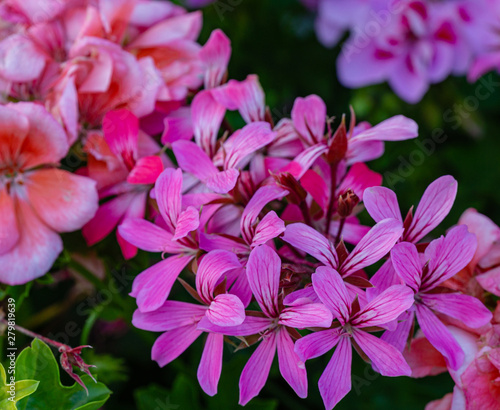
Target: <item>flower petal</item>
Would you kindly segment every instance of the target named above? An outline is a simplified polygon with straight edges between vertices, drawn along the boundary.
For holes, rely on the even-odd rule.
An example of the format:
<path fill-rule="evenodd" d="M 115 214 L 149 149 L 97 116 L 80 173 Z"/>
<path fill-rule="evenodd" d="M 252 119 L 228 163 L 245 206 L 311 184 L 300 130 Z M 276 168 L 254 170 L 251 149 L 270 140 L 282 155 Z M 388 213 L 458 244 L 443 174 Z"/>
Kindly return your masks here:
<path fill-rule="evenodd" d="M 217 392 L 217 386 L 219 381 L 222 368 L 222 360 L 224 341 L 224 335 L 213 333 L 209 333 L 205 345 L 198 369 L 197 376 L 200 386 L 207 395 L 214 396 Z"/>
<path fill-rule="evenodd" d="M 0 265 L 2 268 L 0 271 L 0 282 L 10 285 L 18 285 L 23 284 L 42 276 L 50 269 L 63 248 L 62 241 L 58 234 L 51 229 L 41 221 L 28 204 L 18 199 L 15 204 L 18 226 L 20 237 L 16 244 L 7 252 L 0 256 Z"/>
<path fill-rule="evenodd" d="M 219 326 L 212 323 L 207 317 L 203 317 L 198 324 L 198 329 L 207 332 L 220 333 L 229 336 L 247 336 L 261 333 L 268 329 L 272 325 L 272 320 L 266 317 L 246 316 L 244 321 L 242 324 L 235 326 Z"/>
<path fill-rule="evenodd" d="M 240 130 L 236 131 L 226 143 L 225 147 L 230 140 L 231 142 L 230 146 L 226 148 L 226 154 L 224 162 L 224 169 L 236 168 L 240 168 L 246 165 L 245 160 L 250 154 L 253 154 L 273 141 L 276 136 L 276 133 L 272 131 L 269 123 L 265 122 L 254 122 L 249 124 L 248 124 Z"/>
<path fill-rule="evenodd" d="M 247 276 L 250 287 L 259 305 L 264 313 L 269 317 L 274 318 L 278 317 L 279 312 L 278 305 L 278 294 L 281 271 L 281 260 L 273 249 L 266 245 L 262 245 L 254 248 L 250 254 L 247 265 Z"/>
<path fill-rule="evenodd" d="M 79 229 L 94 217 L 98 207 L 98 199 L 95 182 L 89 178 L 72 174 L 66 171 L 55 169 L 43 169 L 30 173 L 26 178 L 27 193 L 32 206 L 43 221 L 57 232 L 69 232 Z"/>
<path fill-rule="evenodd" d="M 391 251 L 391 257 L 392 265 L 398 276 L 403 280 L 405 284 L 412 288 L 416 292 L 420 289 L 422 273 L 422 264 L 416 247 L 413 243 L 403 242 L 394 246 L 394 247 Z"/>
<path fill-rule="evenodd" d="M 127 178 L 127 182 L 133 184 L 154 184 L 164 169 L 162 161 L 159 155 L 153 155 L 152 156 L 148 156 L 138 159 L 134 167 L 131 171 Z"/>
<path fill-rule="evenodd" d="M 332 323 L 333 318 L 330 310 L 325 305 L 318 303 L 308 303 L 301 305 L 296 305 L 292 307 L 285 308 L 280 314 L 279 320 L 279 324 L 294 328 L 304 329 L 310 327 L 321 327 L 328 328 Z"/>
<path fill-rule="evenodd" d="M 351 314 L 351 299 L 344 282 L 338 272 L 331 268 L 326 266 L 324 267 L 319 267 L 314 274 L 311 275 L 314 290 L 324 305 L 326 305 L 332 312 L 335 318 L 337 318 L 341 323 L 343 325 L 348 322 Z"/>
<path fill-rule="evenodd" d="M 391 190 L 385 187 L 375 186 L 377 187 L 372 187 L 365 190 L 363 196 L 363 202 L 370 216 L 377 222 L 387 218 L 391 218 L 396 219 L 402 222 L 402 218 L 396 194 Z"/>
<path fill-rule="evenodd" d="M 150 252 L 157 252 L 180 253 L 185 249 L 176 242 L 172 241 L 173 235 L 157 225 L 143 219 L 133 218 L 124 220 L 122 224 L 118 228 L 118 232 L 123 239 L 142 250 Z"/>
<path fill-rule="evenodd" d="M 477 245 L 477 240 L 474 234 L 469 233 L 465 225 L 460 225 L 449 230 L 445 237 L 439 238 L 431 242 L 425 251 L 425 258 L 429 261 L 428 265 L 429 273 L 423 278 L 421 289 L 426 290 L 432 289 L 441 283 L 455 275 L 469 263 L 474 255 Z"/>
<path fill-rule="evenodd" d="M 199 265 L 196 277 L 196 288 L 199 294 L 206 304 L 210 304 L 213 298 L 213 293 L 220 278 L 226 274 L 231 270 L 240 268 L 241 266 L 236 255 L 231 252 L 223 250 L 216 250 L 210 252 L 204 256 Z"/>
<path fill-rule="evenodd" d="M 370 359 L 375 370 L 385 376 L 393 377 L 405 375 L 410 377 L 411 373 L 411 369 L 405 360 L 401 352 L 396 349 L 395 347 L 384 341 L 366 332 L 354 329 L 353 337 L 363 351 Z"/>
<path fill-rule="evenodd" d="M 184 171 L 189 173 L 195 176 L 202 181 L 210 177 L 218 172 L 216 167 L 204 151 L 197 145 L 190 141 L 180 140 L 173 143 L 172 147 L 180 168 Z"/>
<path fill-rule="evenodd" d="M 429 185 L 423 194 L 415 213 L 412 223 L 405 235 L 405 239 L 410 242 L 417 242 L 436 227 L 448 214 L 455 200 L 457 189 L 457 182 L 453 177 L 446 175 L 437 179 Z"/>
<path fill-rule="evenodd" d="M 307 397 L 307 375 L 304 363 L 300 359 L 294 350 L 294 344 L 286 328 L 280 327 L 277 333 L 277 349 L 280 373 L 300 398 L 304 398 Z"/>
<path fill-rule="evenodd" d="M 381 122 L 379 124 L 359 133 L 351 138 L 350 143 L 354 142 L 378 140 L 379 141 L 399 141 L 414 138 L 418 136 L 418 126 L 415 121 L 401 115 L 397 115 Z"/>
<path fill-rule="evenodd" d="M 239 404 L 243 406 L 247 404 L 253 397 L 257 396 L 266 383 L 269 373 L 276 352 L 277 334 L 273 331 L 264 337 L 246 364 L 242 372 L 239 383 L 240 395 Z"/>
<path fill-rule="evenodd" d="M 333 349 L 338 342 L 340 337 L 341 328 L 337 328 L 335 329 L 331 329 L 315 332 L 298 339 L 295 344 L 295 351 L 301 359 L 303 361 L 318 357 Z"/>
<path fill-rule="evenodd" d="M 245 308 L 242 302 L 237 296 L 230 294 L 221 294 L 216 296 L 210 305 L 206 313 L 207 318 L 216 325 L 221 326 L 236 326 L 242 324 L 245 318 Z"/>
<path fill-rule="evenodd" d="M 131 296 L 135 297 L 139 309 L 143 312 L 149 312 L 155 310 L 163 305 L 168 296 L 173 285 L 178 276 L 192 258 L 191 255 L 180 256 L 174 255 L 150 267 L 137 276 L 133 283 Z"/>
<path fill-rule="evenodd" d="M 351 389 L 351 374 L 352 352 L 351 344 L 348 338 L 342 337 L 338 343 L 337 348 L 320 378 L 318 384 L 321 396 L 323 400 L 326 410 L 332 410 L 336 405 Z"/>
<path fill-rule="evenodd" d="M 417 304 L 416 307 L 417 319 L 421 329 L 429 341 L 447 360 L 448 366 L 455 370 L 460 367 L 464 359 L 464 353 L 462 349 L 446 327 L 434 314 L 429 308 L 421 304 Z"/>
<path fill-rule="evenodd" d="M 140 329 L 156 332 L 172 330 L 181 327 L 197 324 L 205 315 L 207 308 L 206 306 L 198 305 L 184 302 L 167 300 L 164 304 L 154 311 L 148 312 L 142 312 L 138 309 L 133 313 L 132 324 L 136 327 Z"/>
<path fill-rule="evenodd" d="M 393 219 L 386 219 L 377 223 L 361 240 L 347 258 L 339 270 L 342 275 L 345 276 L 352 274 L 361 269 L 374 263 L 379 260 L 390 251 L 403 232 L 403 227 L 400 221 Z"/>
<path fill-rule="evenodd" d="M 241 217 L 240 227 L 243 237 L 248 244 L 251 244 L 254 236 L 253 226 L 262 210 L 266 204 L 274 200 L 283 198 L 289 192 L 274 185 L 267 185 L 259 188 L 252 197 L 245 208 Z"/>
<path fill-rule="evenodd" d="M 285 225 L 284 221 L 280 219 L 274 211 L 271 211 L 266 214 L 259 223 L 256 228 L 254 236 L 252 242 L 252 247 L 264 244 L 270 240 L 275 238 L 285 231 Z"/>
<path fill-rule="evenodd" d="M 338 267 L 338 257 L 335 249 L 329 240 L 313 228 L 302 223 L 295 223 L 287 226 L 282 239 L 286 242 L 300 250 L 304 251 L 314 257 L 322 263 L 335 269 Z"/>
<path fill-rule="evenodd" d="M 155 193 L 156 199 L 160 213 L 165 222 L 172 232 L 175 231 L 181 208 L 182 176 L 182 172 L 180 169 L 166 168 L 160 175 L 157 180 L 155 186 Z"/>
<path fill-rule="evenodd" d="M 232 190 L 235 186 L 239 175 L 239 171 L 235 169 L 228 169 L 228 170 L 215 173 L 203 181 L 207 186 L 208 188 L 217 193 L 223 194 L 227 193 Z"/>
<path fill-rule="evenodd" d="M 196 144 L 202 148 L 207 155 L 212 156 L 215 152 L 215 148 L 217 136 L 226 111 L 225 107 L 217 102 L 213 97 L 211 91 L 202 91 L 194 97 L 191 105 L 192 119 L 195 140 Z"/>
<path fill-rule="evenodd" d="M 294 126 L 298 133 L 311 145 L 320 142 L 324 139 L 324 132 L 326 123 L 327 113 L 326 105 L 322 99 L 316 95 L 311 95 L 305 98 L 300 97 L 296 98 L 292 109 L 291 116 Z"/>
<path fill-rule="evenodd" d="M 222 82 L 227 69 L 231 53 L 231 46 L 230 41 L 226 35 L 219 29 L 215 29 L 211 34 L 208 40 L 200 51 L 199 56 L 205 67 L 205 75 L 204 84 L 206 89 L 210 89 L 219 86 Z"/>
<path fill-rule="evenodd" d="M 17 221 L 13 198 L 8 193 L 5 187 L 0 190 L 0 255 L 4 254 L 13 248 L 13 247 L 18 241 L 20 237 Z"/>
<path fill-rule="evenodd" d="M 422 301 L 429 308 L 459 320 L 467 326 L 473 328 L 478 328 L 485 325 L 491 321 L 492 317 L 492 313 L 488 310 L 484 304 L 474 297 L 468 295 L 449 293 L 444 293 L 442 294 L 421 294 Z"/>
<path fill-rule="evenodd" d="M 197 330 L 195 325 L 188 325 L 186 326 L 180 327 L 162 334 L 155 342 L 152 349 L 152 360 L 156 361 L 160 367 L 162 367 L 173 361 L 179 356 L 201 335 L 201 331 Z"/>
<path fill-rule="evenodd" d="M 414 302 L 414 293 L 409 287 L 402 285 L 395 285 L 387 289 L 370 302 L 358 313 L 351 318 L 351 322 L 354 326 L 359 327 L 381 326 L 396 319 L 401 314 L 412 306 Z"/>
<path fill-rule="evenodd" d="M 122 109 L 120 110 L 112 110 L 107 112 L 103 119 L 102 125 L 105 140 L 113 153 L 117 156 L 122 158 L 128 169 L 132 169 L 137 159 L 138 138 L 139 130 L 139 122 L 137 117 L 128 110 Z"/>
<path fill-rule="evenodd" d="M 200 213 L 197 209 L 192 206 L 188 206 L 185 211 L 181 212 L 177 221 L 177 225 L 175 229 L 175 234 L 171 240 L 177 240 L 185 237 L 191 232 L 196 230 L 200 226 L 199 213 Z"/>

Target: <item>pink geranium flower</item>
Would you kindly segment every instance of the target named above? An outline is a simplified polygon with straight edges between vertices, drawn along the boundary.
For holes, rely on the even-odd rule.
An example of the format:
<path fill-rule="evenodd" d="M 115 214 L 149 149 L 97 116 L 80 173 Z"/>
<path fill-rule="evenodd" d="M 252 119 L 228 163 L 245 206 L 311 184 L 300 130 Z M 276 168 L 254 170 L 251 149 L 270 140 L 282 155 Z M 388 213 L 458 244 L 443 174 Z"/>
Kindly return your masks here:
<path fill-rule="evenodd" d="M 411 370 L 400 352 L 390 344 L 368 333 L 370 331 L 395 319 L 404 311 L 413 305 L 413 292 L 406 286 L 393 286 L 366 305 L 360 310 L 359 305 L 348 291 L 340 274 L 330 267 L 319 267 L 312 276 L 313 287 L 322 303 L 328 307 L 339 321 L 339 325 L 327 330 L 320 331 L 306 336 L 297 341 L 294 349 L 303 361 L 322 355 L 337 346 L 333 355 L 319 381 L 319 389 L 327 410 L 331 410 L 351 389 L 351 367 L 352 353 L 351 340 L 370 359 L 375 370 L 386 376 L 392 376 L 411 375 Z"/>
<path fill-rule="evenodd" d="M 192 294 L 201 304 L 195 304 L 173 301 L 166 301 L 156 310 L 149 312 L 135 311 L 132 322 L 135 326 L 145 330 L 166 332 L 156 340 L 152 350 L 152 357 L 162 368 L 183 353 L 203 332 L 197 328 L 199 321 L 205 318 L 211 323 L 220 326 L 236 326 L 242 323 L 245 318 L 244 305 L 237 296 L 220 288 L 221 279 L 227 278 L 230 271 L 242 267 L 235 255 L 229 252 L 219 250 L 211 252 L 204 256 L 199 265 L 196 277 L 196 292 L 192 290 Z M 200 385 L 205 392 L 211 396 L 216 394 L 222 367 L 222 355 L 225 335 L 209 332 L 198 369 L 198 378 Z"/>
<path fill-rule="evenodd" d="M 53 264 L 63 247 L 59 232 L 69 232 L 79 229 L 94 216 L 97 209 L 97 195 L 95 182 L 88 178 L 72 174 L 55 167 L 67 153 L 69 148 L 64 130 L 42 106 L 32 103 L 18 103 L 0 107 L 0 121 L 2 125 L 0 136 L 0 264 L 1 267 L 0 281 L 12 285 L 22 284 L 45 274 Z"/>
<path fill-rule="evenodd" d="M 233 336 L 244 336 L 261 333 L 260 344 L 248 361 L 240 377 L 240 397 L 239 404 L 244 405 L 259 393 L 265 384 L 277 349 L 280 372 L 299 397 L 303 398 L 307 396 L 307 376 L 303 364 L 295 352 L 292 337 L 298 337 L 296 331 L 290 334 L 291 328 L 326 327 L 330 326 L 332 319 L 332 315 L 326 307 L 319 303 L 295 303 L 288 307 L 284 308 L 279 290 L 281 270 L 281 261 L 278 255 L 268 245 L 263 245 L 256 248 L 251 252 L 247 266 L 247 277 L 249 285 L 263 313 L 262 317 L 254 316 L 247 316 L 246 320 L 240 326 L 225 328 L 213 325 L 206 320 L 200 322 L 199 328 L 209 331 L 219 332 Z"/>
<path fill-rule="evenodd" d="M 439 288 L 442 283 L 453 276 L 469 263 L 477 247 L 477 241 L 474 235 L 468 232 L 466 226 L 461 225 L 450 230 L 447 235 L 431 242 L 422 256 L 418 254 L 416 245 L 406 242 L 398 244 L 391 250 L 391 259 L 395 270 L 399 276 L 415 293 L 415 309 L 409 312 L 392 333 L 392 338 L 396 340 L 395 345 L 400 346 L 405 344 L 416 312 L 419 325 L 429 341 L 446 359 L 449 367 L 454 370 L 461 366 L 464 359 L 464 354 L 462 349 L 434 312 L 438 312 L 456 319 L 471 328 L 478 328 L 488 323 L 492 317 L 491 312 L 478 300 L 472 296 L 455 293 L 439 293 L 444 290 Z"/>

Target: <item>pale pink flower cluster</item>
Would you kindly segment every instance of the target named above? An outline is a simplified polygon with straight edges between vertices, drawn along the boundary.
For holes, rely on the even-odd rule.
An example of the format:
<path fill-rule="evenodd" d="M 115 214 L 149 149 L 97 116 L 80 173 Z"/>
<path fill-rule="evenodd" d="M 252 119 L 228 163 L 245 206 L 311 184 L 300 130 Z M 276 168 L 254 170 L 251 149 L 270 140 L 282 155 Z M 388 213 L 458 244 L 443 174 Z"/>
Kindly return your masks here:
<path fill-rule="evenodd" d="M 139 120 L 146 124 L 143 128 L 154 133 L 162 130 L 164 118 L 172 111 L 184 105 L 190 92 L 199 88 L 207 71 L 202 55 L 202 47 L 196 41 L 201 29 L 201 16 L 200 12 L 188 13 L 182 8 L 166 1 L 132 0 L 2 0 L 0 4 L 0 90 L 2 130 L 0 136 L 0 281 L 13 285 L 25 283 L 44 274 L 50 269 L 63 247 L 59 233 L 77 230 L 85 226 L 84 233 L 90 244 L 102 238 L 106 226 L 94 229 L 98 200 L 113 195 L 123 196 L 121 219 L 125 213 L 134 217 L 143 215 L 147 190 L 140 186 L 127 184 L 127 178 L 133 184 L 153 184 L 154 180 L 143 181 L 140 174 L 141 167 L 156 167 L 160 173 L 164 166 L 157 154 L 161 147 L 145 132 L 139 129 Z M 72 157 L 88 155 L 88 167 L 75 175 L 57 168 L 71 149 Z M 130 133 L 130 146 L 112 138 Z M 124 254 L 131 256 L 133 251 L 123 243 Z"/>
<path fill-rule="evenodd" d="M 346 32 L 350 33 L 342 48 L 337 64 L 337 74 L 342 84 L 352 89 L 388 81 L 394 92 L 407 102 L 415 103 L 421 100 L 431 84 L 440 82 L 450 75 L 468 75 L 473 80 L 489 69 L 498 67 L 498 54 L 495 45 L 498 41 L 498 0 L 319 0 L 313 2 L 304 0 L 305 4 L 317 11 L 316 30 L 319 40 L 327 47 L 335 46 Z"/>

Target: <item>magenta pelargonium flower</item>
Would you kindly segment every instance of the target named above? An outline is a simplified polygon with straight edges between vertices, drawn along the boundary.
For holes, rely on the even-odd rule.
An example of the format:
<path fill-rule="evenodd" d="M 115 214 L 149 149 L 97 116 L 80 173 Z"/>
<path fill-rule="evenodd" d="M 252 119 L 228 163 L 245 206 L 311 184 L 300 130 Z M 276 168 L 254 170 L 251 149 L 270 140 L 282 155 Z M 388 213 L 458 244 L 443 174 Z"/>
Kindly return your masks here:
<path fill-rule="evenodd" d="M 259 316 L 248 316 L 242 325 L 232 328 L 223 328 L 211 325 L 207 320 L 201 321 L 199 327 L 208 331 L 222 332 L 227 335 L 236 336 L 245 336 L 260 333 L 260 344 L 250 358 L 242 372 L 239 384 L 240 388 L 240 397 L 239 404 L 244 405 L 251 399 L 256 396 L 265 385 L 276 351 L 278 355 L 279 366 L 281 374 L 298 395 L 303 398 L 307 396 L 307 375 L 303 364 L 295 352 L 292 337 L 296 338 L 300 336 L 295 332 L 290 333 L 292 328 L 329 327 L 332 321 L 332 314 L 322 303 L 307 303 L 299 302 L 291 304 L 290 307 L 284 307 L 280 292 L 281 260 L 274 250 L 266 245 L 261 245 L 251 252 L 246 269 L 248 282 L 254 296 L 263 313 Z"/>
<path fill-rule="evenodd" d="M 50 269 L 63 247 L 62 241 L 58 233 L 78 230 L 93 217 L 97 209 L 97 196 L 96 185 L 94 180 L 55 168 L 67 153 L 69 148 L 64 130 L 42 106 L 34 103 L 16 103 L 0 107 L 0 121 L 2 125 L 0 133 L 0 241 L 0 281 L 12 285 L 23 284 L 43 275 Z"/>
<path fill-rule="evenodd" d="M 193 304 L 184 302 L 166 301 L 158 309 L 148 312 L 135 311 L 132 322 L 135 326 L 145 330 L 166 332 L 158 338 L 153 346 L 152 357 L 161 366 L 165 366 L 185 351 L 204 331 L 198 329 L 198 322 L 204 318 L 215 325 L 224 326 L 237 326 L 245 320 L 245 308 L 238 296 L 219 286 L 221 279 L 227 278 L 230 272 L 242 267 L 235 255 L 226 251 L 213 251 L 204 256 L 200 263 L 196 277 L 196 291 L 192 289 L 191 294 L 202 304 Z M 212 396 L 217 393 L 217 386 L 221 372 L 224 335 L 209 332 L 198 370 L 198 379 L 203 390 L 208 394 Z"/>
<path fill-rule="evenodd" d="M 477 244 L 476 237 L 468 231 L 466 226 L 460 225 L 450 230 L 445 237 L 434 240 L 428 245 L 423 254 L 419 254 L 417 247 L 413 244 L 405 242 L 396 245 L 391 252 L 391 258 L 394 268 L 401 280 L 415 292 L 415 306 L 398 325 L 397 329 L 391 332 L 389 339 L 398 346 L 407 340 L 410 329 L 413 322 L 415 313 L 421 329 L 429 341 L 446 359 L 449 367 L 454 370 L 461 366 L 464 359 L 464 353 L 461 347 L 438 317 L 435 312 L 451 317 L 471 328 L 478 328 L 488 323 L 492 318 L 491 312 L 477 299 L 471 296 L 457 293 L 451 293 L 439 288 L 446 280 L 452 277 L 468 264 L 475 252 Z"/>
<path fill-rule="evenodd" d="M 331 410 L 351 389 L 351 377 L 352 343 L 365 354 L 372 363 L 375 370 L 386 376 L 393 376 L 411 375 L 411 370 L 400 352 L 390 344 L 368 333 L 381 326 L 395 319 L 403 312 L 412 306 L 414 301 L 412 290 L 405 286 L 397 285 L 390 288 L 361 308 L 358 301 L 348 291 L 340 274 L 330 267 L 319 267 L 312 276 L 313 287 L 322 303 L 330 309 L 338 322 L 330 329 L 317 332 L 306 336 L 297 341 L 295 349 L 300 358 L 304 361 L 324 354 L 336 346 L 334 353 L 319 381 L 319 389 L 327 410 Z"/>

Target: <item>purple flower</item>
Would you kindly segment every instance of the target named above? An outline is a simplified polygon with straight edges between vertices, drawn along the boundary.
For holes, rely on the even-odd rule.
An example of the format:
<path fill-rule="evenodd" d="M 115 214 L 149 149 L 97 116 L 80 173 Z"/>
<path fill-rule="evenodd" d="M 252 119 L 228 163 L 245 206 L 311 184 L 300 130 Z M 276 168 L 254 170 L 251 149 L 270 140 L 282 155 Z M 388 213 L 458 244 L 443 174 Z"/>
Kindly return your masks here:
<path fill-rule="evenodd" d="M 352 298 L 346 287 L 342 278 L 338 272 L 330 267 L 325 266 L 318 268 L 312 276 L 313 285 L 314 289 L 322 303 L 330 309 L 339 322 L 339 326 L 334 326 L 330 329 L 313 333 L 304 337 L 296 342 L 295 351 L 303 361 L 322 355 L 337 346 L 331 359 L 319 381 L 319 389 L 327 410 L 332 408 L 351 390 L 351 362 L 352 356 L 351 341 L 358 348 L 370 359 L 375 370 L 386 376 L 392 376 L 411 375 L 411 370 L 400 352 L 390 344 L 368 333 L 374 328 L 385 324 L 395 319 L 404 311 L 411 307 L 413 303 L 413 292 L 406 286 L 396 285 L 388 289 L 361 309 L 357 300 Z"/>
<path fill-rule="evenodd" d="M 239 269 L 241 265 L 235 255 L 226 251 L 220 250 L 211 252 L 204 256 L 200 263 L 196 277 L 196 292 L 192 291 L 192 295 L 203 305 L 174 301 L 166 301 L 157 310 L 145 312 L 138 309 L 134 314 L 132 322 L 138 328 L 151 331 L 161 331 L 166 332 L 157 339 L 152 350 L 152 358 L 162 367 L 174 360 L 188 348 L 203 332 L 197 328 L 199 322 L 203 317 L 213 324 L 223 326 L 235 326 L 241 324 L 245 318 L 244 305 L 236 295 L 226 292 L 218 286 L 222 278 L 227 276 L 233 270 Z M 200 385 L 206 393 L 212 396 L 216 394 L 222 366 L 222 355 L 224 340 L 222 334 L 210 333 L 207 338 L 198 370 L 198 378 Z"/>
<path fill-rule="evenodd" d="M 247 277 L 249 285 L 264 315 L 258 316 L 247 316 L 242 325 L 233 327 L 225 327 L 215 326 L 206 319 L 200 321 L 198 328 L 203 330 L 222 333 L 233 336 L 245 336 L 260 333 L 260 344 L 250 358 L 242 372 L 240 380 L 240 397 L 239 404 L 244 405 L 259 393 L 264 386 L 268 376 L 276 351 L 278 352 L 279 367 L 282 375 L 299 397 L 303 398 L 307 396 L 307 378 L 306 371 L 302 362 L 294 351 L 294 344 L 290 332 L 290 328 L 329 327 L 332 321 L 332 314 L 325 306 L 319 303 L 296 303 L 286 309 L 280 301 L 279 288 L 281 269 L 281 260 L 274 250 L 265 244 L 252 250 L 247 265 Z M 292 333 L 297 338 L 296 331 Z"/>
<path fill-rule="evenodd" d="M 391 252 L 391 259 L 395 270 L 399 276 L 415 293 L 415 309 L 407 313 L 404 321 L 400 322 L 396 330 L 385 333 L 384 338 L 399 347 L 404 346 L 414 319 L 415 312 L 421 329 L 431 344 L 445 357 L 450 368 L 455 370 L 460 367 L 464 359 L 464 352 L 446 327 L 433 311 L 455 318 L 471 328 L 478 328 L 489 322 L 492 318 L 491 312 L 477 299 L 471 296 L 457 293 L 439 293 L 439 285 L 452 277 L 467 265 L 474 255 L 477 245 L 476 235 L 469 233 L 466 226 L 460 225 L 450 230 L 447 235 L 431 242 L 423 254 L 419 254 L 415 245 L 405 242 L 396 245 Z"/>

